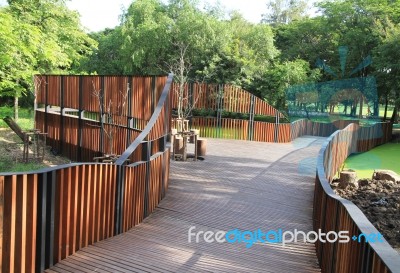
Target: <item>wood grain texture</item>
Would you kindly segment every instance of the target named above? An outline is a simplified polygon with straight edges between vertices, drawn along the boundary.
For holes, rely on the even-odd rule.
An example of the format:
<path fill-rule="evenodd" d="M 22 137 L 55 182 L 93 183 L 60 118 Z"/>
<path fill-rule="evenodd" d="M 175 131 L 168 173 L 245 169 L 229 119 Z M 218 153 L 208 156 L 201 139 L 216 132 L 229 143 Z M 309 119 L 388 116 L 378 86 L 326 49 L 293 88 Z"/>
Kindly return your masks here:
<path fill-rule="evenodd" d="M 248 249 L 243 244 L 212 244 L 188 242 L 188 230 L 190 226 L 196 226 L 196 230 L 229 230 L 235 228 L 243 230 L 255 230 L 259 228 L 264 230 L 281 228 L 289 230 L 295 228 L 306 230 L 312 230 L 313 174 L 305 175 L 298 174 L 298 164 L 304 159 L 317 154 L 323 139 L 306 137 L 298 140 L 292 144 L 282 144 L 213 139 L 208 139 L 209 153 L 204 161 L 190 162 L 179 162 L 171 161 L 171 178 L 167 195 L 154 209 L 153 213 L 140 224 L 133 227 L 133 208 L 125 213 L 126 232 L 83 249 L 52 267 L 51 271 L 60 272 L 66 270 L 74 272 L 84 272 L 88 270 L 106 272 L 319 272 L 314 244 L 291 244 L 285 248 L 274 244 L 258 244 Z M 131 203 L 142 202 L 144 190 L 131 179 L 142 172 L 143 165 L 128 168 L 125 184 L 126 194 L 125 202 Z M 151 175 L 150 190 L 153 194 L 149 201 L 150 210 L 159 197 L 160 181 L 161 172 L 155 170 Z M 158 160 L 153 160 L 151 168 L 160 169 Z M 282 165 L 286 166 L 284 175 L 281 170 Z"/>
<path fill-rule="evenodd" d="M 314 224 L 314 230 L 320 229 L 324 232 L 333 231 L 349 231 L 349 236 L 358 236 L 362 233 L 366 234 L 379 233 L 376 229 L 356 205 L 341 198 L 334 193 L 329 184 L 348 156 L 353 153 L 366 151 L 374 147 L 385 143 L 390 140 L 391 136 L 392 126 L 390 123 L 378 123 L 369 127 L 361 127 L 357 124 L 350 124 L 342 130 L 335 132 L 326 142 L 320 152 L 317 164 L 317 174 L 315 183 L 314 206 L 313 218 Z M 386 242 L 358 242 L 352 240 L 345 244 L 336 243 L 330 244 L 316 243 L 317 254 L 321 267 L 324 272 L 341 272 L 345 273 L 358 272 L 396 272 L 400 267 L 400 255 Z"/>

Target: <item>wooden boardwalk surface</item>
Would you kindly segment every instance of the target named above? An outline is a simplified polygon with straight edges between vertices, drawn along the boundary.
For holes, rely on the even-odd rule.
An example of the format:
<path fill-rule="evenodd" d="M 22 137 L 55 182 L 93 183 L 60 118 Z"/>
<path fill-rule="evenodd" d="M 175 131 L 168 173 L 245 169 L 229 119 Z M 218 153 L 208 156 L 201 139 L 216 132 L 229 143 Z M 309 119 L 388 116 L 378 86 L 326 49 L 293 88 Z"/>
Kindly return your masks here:
<path fill-rule="evenodd" d="M 320 272 L 313 244 L 299 243 L 288 244 L 284 247 L 279 244 L 265 243 L 258 243 L 249 248 L 243 243 L 205 243 L 203 239 L 198 243 L 188 241 L 188 231 L 191 226 L 196 226 L 195 231 L 226 231 L 234 229 L 255 231 L 259 228 L 263 231 L 283 229 L 291 231 L 295 229 L 307 232 L 312 230 L 312 203 L 315 173 L 315 160 L 324 138 L 302 137 L 289 144 L 280 144 L 208 139 L 208 153 L 204 161 L 190 162 L 171 162 L 171 179 L 167 195 L 156 210 L 138 226 L 123 234 L 97 243 L 81 250 L 54 266 L 45 272 Z"/>

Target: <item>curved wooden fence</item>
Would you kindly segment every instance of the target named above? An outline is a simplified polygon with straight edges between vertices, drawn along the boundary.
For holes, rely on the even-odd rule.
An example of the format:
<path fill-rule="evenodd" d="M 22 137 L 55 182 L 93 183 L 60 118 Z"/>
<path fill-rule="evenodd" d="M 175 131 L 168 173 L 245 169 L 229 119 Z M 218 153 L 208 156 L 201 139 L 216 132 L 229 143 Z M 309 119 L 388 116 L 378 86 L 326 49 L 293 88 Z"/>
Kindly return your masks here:
<path fill-rule="evenodd" d="M 388 123 L 379 123 L 373 126 L 360 128 L 357 124 L 350 124 L 345 129 L 337 131 L 328 138 L 319 153 L 317 164 L 317 173 L 315 187 L 313 221 L 314 230 L 326 233 L 330 231 L 349 231 L 350 238 L 354 235 L 379 233 L 376 229 L 355 204 L 336 195 L 330 186 L 330 182 L 347 157 L 353 153 L 366 151 L 378 145 L 388 142 L 391 138 L 392 125 Z M 352 240 L 348 243 L 316 243 L 317 255 L 323 272 L 338 272 L 342 273 L 367 272 L 383 273 L 388 272 L 399 272 L 400 264 L 400 255 L 386 242 L 358 242 Z"/>
<path fill-rule="evenodd" d="M 227 84 L 188 83 L 184 85 L 184 93 L 183 108 L 206 109 L 211 109 L 218 112 L 222 111 L 240 113 L 249 113 L 252 115 L 262 115 L 275 117 L 277 114 L 281 118 L 285 117 L 280 112 L 266 102 L 247 91 L 244 90 L 238 87 Z M 178 104 L 178 97 L 179 83 L 174 83 L 172 87 L 172 108 L 177 108 Z"/>
<path fill-rule="evenodd" d="M 291 141 L 299 137 L 306 135 L 325 137 L 327 137 L 334 133 L 335 131 L 343 129 L 349 125 L 353 123 L 355 124 L 359 124 L 359 120 L 335 120 L 330 123 L 315 122 L 305 119 L 301 119 L 291 123 Z"/>
<path fill-rule="evenodd" d="M 345 128 L 349 124 L 354 123 L 358 124 L 359 120 L 336 120 L 330 123 L 313 122 L 309 120 L 303 119 L 290 123 L 273 123 L 258 121 L 251 122 L 248 120 L 210 117 L 191 117 L 190 127 L 193 129 L 199 129 L 202 137 L 246 140 L 266 142 L 288 143 L 301 136 L 308 135 L 326 137 L 332 134 L 337 130 Z"/>
<path fill-rule="evenodd" d="M 167 140 L 170 129 L 170 96 L 169 92 L 173 76 L 169 75 L 150 120 L 144 129 L 126 150 L 116 164 L 89 163 L 69 164 L 27 173 L 0 173 L 0 252 L 1 272 L 40 272 L 82 248 L 125 231 L 141 222 L 151 212 L 164 196 L 168 185 L 170 155 Z M 128 157 L 133 164 L 126 165 Z"/>
<path fill-rule="evenodd" d="M 131 76 L 81 76 L 37 75 L 35 79 L 36 102 L 39 107 L 36 111 L 35 121 L 37 129 L 48 133 L 48 143 L 57 152 L 77 162 L 92 162 L 93 158 L 105 154 L 122 154 L 130 143 L 137 137 L 147 124 L 154 111 L 166 81 L 166 76 L 137 77 Z"/>

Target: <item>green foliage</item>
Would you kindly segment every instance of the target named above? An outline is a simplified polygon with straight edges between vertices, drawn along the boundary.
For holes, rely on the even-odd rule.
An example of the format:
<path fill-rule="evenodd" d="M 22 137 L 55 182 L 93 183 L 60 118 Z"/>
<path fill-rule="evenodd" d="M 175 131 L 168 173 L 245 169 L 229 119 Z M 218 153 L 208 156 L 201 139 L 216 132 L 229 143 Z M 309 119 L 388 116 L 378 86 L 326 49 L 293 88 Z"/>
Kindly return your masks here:
<path fill-rule="evenodd" d="M 298 20 L 304 17 L 307 7 L 307 2 L 300 0 L 270 0 L 267 4 L 268 10 L 269 12 L 263 15 L 262 23 L 263 22 L 276 25 L 281 24 L 287 24 L 293 21 Z"/>
<path fill-rule="evenodd" d="M 41 169 L 46 167 L 48 166 L 42 163 L 31 162 L 27 163 L 23 163 L 13 162 L 11 159 L 7 158 L 2 158 L 2 156 L 0 156 L 0 172 L 27 172 Z"/>
<path fill-rule="evenodd" d="M 195 1 L 183 0 L 175 0 L 165 4 L 157 0 L 139 0 L 132 3 L 124 17 L 124 22 L 122 26 L 122 33 L 124 41 L 122 49 L 122 57 L 124 65 L 124 73 L 159 73 L 174 70 L 175 64 L 179 64 L 183 48 L 185 52 L 185 71 L 190 79 L 205 78 L 210 82 L 223 83 L 230 83 L 245 86 L 251 86 L 253 80 L 261 77 L 263 71 L 270 66 L 271 61 L 279 54 L 273 44 L 273 34 L 271 28 L 266 25 L 254 25 L 243 19 L 240 14 L 233 13 L 228 20 L 224 20 L 218 8 L 201 11 L 197 6 Z"/>
<path fill-rule="evenodd" d="M 21 128 L 23 130 L 28 130 L 33 129 L 34 121 L 33 117 L 34 113 L 32 108 L 19 108 L 19 118 L 17 122 L 17 123 Z M 4 117 L 8 116 L 12 117 L 13 115 L 13 108 L 8 106 L 1 106 L 0 109 L 0 128 L 9 128 L 8 126 L 3 120 Z"/>
<path fill-rule="evenodd" d="M 34 66 L 36 65 L 37 61 L 35 57 L 36 52 L 36 48 L 40 43 L 39 36 L 40 32 L 37 28 L 14 17 L 10 13 L 7 8 L 0 8 L 0 91 L 0 96 L 18 96 L 29 87 L 29 83 L 34 72 Z"/>
<path fill-rule="evenodd" d="M 265 80 L 258 87 L 261 93 L 262 97 L 266 98 L 268 102 L 276 107 L 281 110 L 285 110 L 286 106 L 286 91 L 291 85 L 300 84 L 308 82 L 314 82 L 318 80 L 320 76 L 319 70 L 315 69 L 311 69 L 308 63 L 303 60 L 299 59 L 294 61 L 287 61 L 280 63 L 275 64 L 273 68 L 265 72 L 264 78 Z"/>
<path fill-rule="evenodd" d="M 317 3 L 319 14 L 312 18 L 305 17 L 306 1 L 271 0 L 266 4 L 271 8 L 269 13 L 264 15 L 264 23 L 254 24 L 247 21 L 236 11 L 228 15 L 219 5 L 200 8 L 197 0 L 134 0 L 123 15 L 120 26 L 88 35 L 82 30 L 77 13 L 67 9 L 64 0 L 9 0 L 9 6 L 0 9 L 0 96 L 17 96 L 33 89 L 31 77 L 35 73 L 130 74 L 163 74 L 170 71 L 183 72 L 176 79 L 180 81 L 195 80 L 238 85 L 262 98 L 282 110 L 286 109 L 285 92 L 289 86 L 311 82 L 338 80 L 348 78 L 352 70 L 367 56 L 372 55 L 373 65 L 360 70 L 351 77 L 364 77 L 374 75 L 377 79 L 380 101 L 395 105 L 400 108 L 399 38 L 400 0 L 330 0 Z M 337 73 L 337 78 L 313 68 L 320 57 Z M 349 52 L 343 74 L 338 54 L 338 46 L 347 46 Z M 221 113 L 232 118 L 242 118 L 240 113 Z M 215 116 L 216 114 L 203 109 L 200 116 Z M 319 95 L 328 97 L 329 92 Z"/>
<path fill-rule="evenodd" d="M 248 113 L 230 112 L 222 109 L 221 114 L 221 118 L 238 119 L 245 120 L 249 120 L 250 117 Z M 212 109 L 206 109 L 202 108 L 204 109 L 193 109 L 192 112 L 192 116 L 195 117 L 217 117 L 217 111 L 216 111 Z M 275 123 L 275 117 L 269 116 L 259 115 L 255 115 L 254 117 L 254 121 L 261 121 L 266 122 Z M 279 122 L 284 123 L 288 122 L 288 120 L 284 118 L 281 118 Z"/>
<path fill-rule="evenodd" d="M 221 47 L 209 62 L 204 72 L 216 83 L 228 83 L 240 86 L 251 90 L 254 82 L 261 78 L 263 72 L 270 67 L 272 62 L 280 52 L 275 47 L 273 41 L 273 35 L 271 27 L 263 24 L 254 25 L 248 22 L 238 13 L 232 13 L 230 21 L 220 22 L 225 32 L 225 38 Z"/>
<path fill-rule="evenodd" d="M 9 6 L 0 8 L 0 96 L 18 96 L 27 91 L 33 89 L 32 76 L 36 73 L 66 73 L 71 72 L 71 66 L 76 66 L 84 55 L 89 54 L 96 45 L 95 41 L 88 37 L 81 27 L 79 20 L 79 15 L 75 12 L 68 10 L 63 0 L 39 0 L 35 1 L 15 0 L 9 0 Z"/>
<path fill-rule="evenodd" d="M 380 28 L 380 32 L 383 39 L 382 43 L 374 49 L 374 59 L 375 61 L 374 66 L 376 70 L 375 74 L 378 79 L 379 85 L 381 92 L 380 92 L 387 102 L 393 103 L 400 110 L 400 64 L 398 60 L 400 60 L 400 26 L 389 23 L 385 26 L 381 24 Z"/>
<path fill-rule="evenodd" d="M 121 31 L 122 31 L 121 27 L 117 27 L 113 29 L 106 29 L 103 31 L 98 32 L 89 34 L 90 38 L 91 38 L 98 43 L 98 48 L 94 50 L 93 54 L 89 55 L 85 55 L 80 62 L 80 64 L 74 67 L 74 70 L 80 71 L 82 73 L 87 74 L 110 75 L 119 75 L 124 74 L 123 63 L 121 59 L 122 49 L 121 51 L 123 40 Z"/>

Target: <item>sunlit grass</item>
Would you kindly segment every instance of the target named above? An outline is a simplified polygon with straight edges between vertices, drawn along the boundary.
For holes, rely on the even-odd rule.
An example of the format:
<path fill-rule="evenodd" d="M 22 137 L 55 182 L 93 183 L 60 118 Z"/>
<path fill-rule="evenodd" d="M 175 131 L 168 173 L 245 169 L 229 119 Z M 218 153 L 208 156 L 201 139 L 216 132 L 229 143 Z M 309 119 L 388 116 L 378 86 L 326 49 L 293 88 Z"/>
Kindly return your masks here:
<path fill-rule="evenodd" d="M 23 130 L 28 130 L 33 129 L 34 123 L 34 113 L 33 109 L 21 108 L 19 108 L 19 118 L 17 122 L 17 123 L 21 128 Z M 13 107 L 5 106 L 1 106 L 0 109 L 0 128 L 8 128 L 8 125 L 4 122 L 3 118 L 7 116 L 14 118 L 14 109 Z"/>
<path fill-rule="evenodd" d="M 400 143 L 389 143 L 377 147 L 367 152 L 354 155 L 351 155 L 345 162 L 345 168 L 352 169 L 356 171 L 359 178 L 371 178 L 374 170 L 377 169 L 388 169 L 400 174 Z"/>
<path fill-rule="evenodd" d="M 6 157 L 0 155 L 0 172 L 25 172 L 32 171 L 48 167 L 47 165 L 43 163 L 31 162 L 26 163 L 20 162 L 14 162 L 8 158 L 4 158 Z"/>

